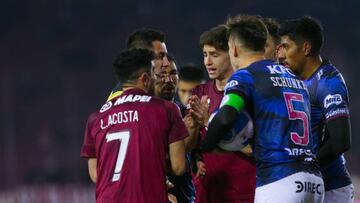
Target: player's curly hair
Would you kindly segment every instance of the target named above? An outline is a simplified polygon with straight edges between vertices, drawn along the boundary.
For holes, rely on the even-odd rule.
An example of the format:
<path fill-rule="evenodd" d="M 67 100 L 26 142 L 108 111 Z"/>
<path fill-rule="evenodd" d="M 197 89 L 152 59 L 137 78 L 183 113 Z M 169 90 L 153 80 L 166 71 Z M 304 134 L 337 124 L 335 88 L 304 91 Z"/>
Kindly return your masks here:
<path fill-rule="evenodd" d="M 208 30 L 201 34 L 199 43 L 201 48 L 203 48 L 205 44 L 206 45 L 212 46 L 216 48 L 217 49 L 224 51 L 228 51 L 228 46 L 227 29 L 225 25 L 221 24 Z"/>
<path fill-rule="evenodd" d="M 243 45 L 243 46 L 251 51 L 264 51 L 264 49 L 268 33 L 267 29 L 260 16 L 254 15 L 249 15 L 243 14 L 237 16 L 228 18 L 226 24 L 228 28 L 228 39 L 233 38 L 239 40 Z"/>
<path fill-rule="evenodd" d="M 113 64 L 113 66 L 115 70 L 115 72 L 119 79 L 125 83 L 129 81 L 136 81 L 136 80 L 143 72 L 147 72 L 150 73 L 152 65 L 151 62 L 152 61 L 154 57 L 154 53 L 151 51 L 147 49 L 129 49 L 131 50 L 126 50 L 121 52 L 116 58 Z"/>
<path fill-rule="evenodd" d="M 128 37 L 127 42 L 127 48 L 130 49 L 136 48 L 139 49 L 152 49 L 152 42 L 155 41 L 165 42 L 165 35 L 163 32 L 151 29 L 145 28 L 140 29 L 136 30 Z"/>
<path fill-rule="evenodd" d="M 284 36 L 286 35 L 298 45 L 306 41 L 307 41 L 311 44 L 311 48 L 310 53 L 313 54 L 319 54 L 324 40 L 323 33 L 323 29 L 321 23 L 316 19 L 310 16 L 304 16 L 302 17 L 297 19 L 289 20 L 286 21 L 280 26 L 279 33 L 280 36 Z"/>

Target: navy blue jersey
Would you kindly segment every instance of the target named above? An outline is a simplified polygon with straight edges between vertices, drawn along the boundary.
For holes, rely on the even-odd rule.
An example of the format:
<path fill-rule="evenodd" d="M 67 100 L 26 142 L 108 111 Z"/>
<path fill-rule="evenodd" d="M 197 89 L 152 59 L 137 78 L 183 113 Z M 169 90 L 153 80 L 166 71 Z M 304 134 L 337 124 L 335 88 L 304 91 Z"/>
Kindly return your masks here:
<path fill-rule="evenodd" d="M 347 88 L 344 80 L 341 74 L 333 65 L 328 62 L 324 62 L 313 75 L 304 81 L 308 88 L 311 101 L 311 120 L 312 132 L 314 140 L 314 150 L 317 151 L 321 146 L 327 140 L 328 136 L 325 129 L 325 123 L 332 119 L 340 117 L 349 117 L 349 101 Z M 329 164 L 321 167 L 326 191 L 346 186 L 352 183 L 348 172 L 345 166 L 345 160 L 343 154 Z"/>
<path fill-rule="evenodd" d="M 257 169 L 257 187 L 273 182 L 300 171 L 310 172 L 320 176 L 320 173 L 314 162 L 314 155 L 312 149 L 312 143 L 310 125 L 310 105 L 309 96 L 305 84 L 294 76 L 284 67 L 269 60 L 258 61 L 243 69 L 236 71 L 229 80 L 225 88 L 225 94 L 232 93 L 236 93 L 243 97 L 246 103 L 245 107 L 251 115 L 254 123 L 254 155 L 256 159 Z"/>

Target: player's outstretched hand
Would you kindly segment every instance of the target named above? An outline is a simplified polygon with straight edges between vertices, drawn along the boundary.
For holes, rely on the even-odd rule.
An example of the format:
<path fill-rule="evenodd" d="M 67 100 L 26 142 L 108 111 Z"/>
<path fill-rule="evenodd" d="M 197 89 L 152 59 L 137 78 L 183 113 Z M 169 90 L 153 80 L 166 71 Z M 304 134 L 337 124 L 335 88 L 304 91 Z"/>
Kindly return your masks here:
<path fill-rule="evenodd" d="M 203 126 L 207 126 L 210 115 L 209 112 L 209 106 L 208 99 L 209 99 L 207 95 L 203 96 L 202 95 L 201 101 L 196 95 L 192 95 L 189 99 L 190 109 L 190 114 L 194 119 L 199 124 Z"/>
<path fill-rule="evenodd" d="M 203 176 L 207 173 L 206 172 L 205 163 L 202 161 L 197 161 L 196 165 L 197 164 L 198 171 L 197 169 L 196 177 Z"/>

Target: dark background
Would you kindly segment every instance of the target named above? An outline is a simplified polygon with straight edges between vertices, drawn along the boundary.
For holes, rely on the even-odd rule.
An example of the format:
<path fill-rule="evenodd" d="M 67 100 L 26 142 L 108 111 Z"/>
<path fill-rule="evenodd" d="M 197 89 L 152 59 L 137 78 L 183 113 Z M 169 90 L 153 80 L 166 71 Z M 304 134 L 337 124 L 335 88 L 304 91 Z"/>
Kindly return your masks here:
<path fill-rule="evenodd" d="M 0 173 L 2 177 L 0 184 L 0 191 L 26 184 L 55 183 L 82 183 L 89 184 L 86 161 L 79 158 L 87 116 L 102 105 L 116 81 L 111 65 L 116 54 L 125 47 L 126 38 L 135 28 L 146 27 L 162 30 L 166 33 L 168 50 L 177 58 L 178 64 L 195 63 L 202 67 L 202 55 L 198 43 L 200 34 L 207 29 L 224 22 L 228 16 L 242 13 L 259 14 L 265 17 L 274 17 L 281 22 L 286 19 L 299 17 L 308 14 L 319 19 L 322 23 L 325 31 L 325 43 L 323 49 L 323 58 L 328 58 L 336 65 L 346 79 L 349 90 L 352 116 L 353 146 L 347 156 L 349 170 L 354 177 L 360 175 L 360 162 L 356 156 L 359 152 L 359 109 L 360 95 L 357 87 L 359 86 L 360 44 L 360 1 L 321 0 L 283 1 L 278 0 L 268 1 L 240 0 L 236 1 L 140 0 L 127 1 L 113 0 L 104 1 L 96 0 L 2 0 L 0 4 L 0 99 L 1 122 L 0 126 Z"/>

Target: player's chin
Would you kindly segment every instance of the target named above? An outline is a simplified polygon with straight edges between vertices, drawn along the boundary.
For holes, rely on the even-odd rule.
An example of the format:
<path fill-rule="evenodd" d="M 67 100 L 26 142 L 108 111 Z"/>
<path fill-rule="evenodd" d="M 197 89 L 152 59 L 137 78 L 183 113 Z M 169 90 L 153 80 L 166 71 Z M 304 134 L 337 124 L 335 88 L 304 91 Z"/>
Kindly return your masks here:
<path fill-rule="evenodd" d="M 163 99 L 168 100 L 172 100 L 174 98 L 175 92 L 176 91 L 163 91 L 162 96 Z"/>

